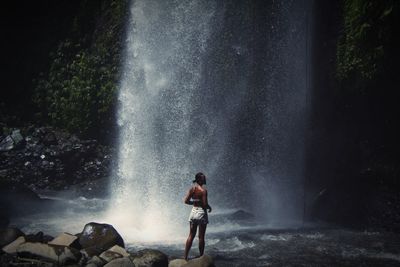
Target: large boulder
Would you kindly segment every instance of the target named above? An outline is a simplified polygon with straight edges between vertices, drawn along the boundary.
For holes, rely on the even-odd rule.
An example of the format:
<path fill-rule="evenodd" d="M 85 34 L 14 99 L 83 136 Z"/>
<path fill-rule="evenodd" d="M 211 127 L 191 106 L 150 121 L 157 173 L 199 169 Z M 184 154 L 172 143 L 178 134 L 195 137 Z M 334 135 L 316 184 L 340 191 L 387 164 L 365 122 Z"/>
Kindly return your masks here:
<path fill-rule="evenodd" d="M 22 257 L 31 258 L 31 257 L 48 260 L 55 262 L 60 265 L 71 263 L 76 263 L 80 260 L 81 255 L 78 250 L 65 246 L 47 245 L 49 244 L 27 242 L 18 246 L 17 251 L 18 256 Z"/>
<path fill-rule="evenodd" d="M 141 250 L 136 253 L 132 254 L 131 257 L 132 261 L 136 267 L 167 267 L 168 265 L 168 259 L 167 255 L 166 255 L 160 251 L 152 249 L 143 249 L 145 250 Z"/>
<path fill-rule="evenodd" d="M 20 230 L 18 228 L 10 227 L 11 228 L 1 229 L 0 230 L 0 247 L 2 247 L 12 242 L 21 236 L 24 236 L 24 233 Z"/>
<path fill-rule="evenodd" d="M 189 261 L 184 265 L 181 267 L 215 267 L 215 265 L 211 256 L 205 255 L 202 256 L 198 258 L 193 259 Z"/>
<path fill-rule="evenodd" d="M 89 256 L 98 255 L 115 245 L 117 245 L 124 248 L 124 242 L 122 238 L 112 225 L 107 224 L 103 224 L 92 222 L 87 224 L 86 224 L 82 232 L 83 233 L 78 234 L 78 240 L 80 245 L 84 251 L 83 252 Z"/>

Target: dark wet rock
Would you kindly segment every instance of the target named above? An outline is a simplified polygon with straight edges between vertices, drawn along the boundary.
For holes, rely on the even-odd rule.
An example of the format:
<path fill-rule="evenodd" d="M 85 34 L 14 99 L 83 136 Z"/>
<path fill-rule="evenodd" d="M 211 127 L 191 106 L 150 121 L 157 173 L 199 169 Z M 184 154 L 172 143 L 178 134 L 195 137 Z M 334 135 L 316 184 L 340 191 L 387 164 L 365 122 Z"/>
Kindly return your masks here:
<path fill-rule="evenodd" d="M 212 257 L 207 255 L 204 255 L 198 258 L 193 259 L 189 261 L 184 265 L 181 267 L 215 267 L 214 261 L 213 261 Z"/>
<path fill-rule="evenodd" d="M 46 233 L 43 237 L 43 243 L 48 243 L 54 239 L 54 237 L 50 235 L 46 235 Z M 72 245 L 71 247 L 73 247 Z"/>
<path fill-rule="evenodd" d="M 49 244 L 27 242 L 18 246 L 17 251 L 18 256 L 23 257 L 30 258 L 30 257 L 42 259 L 50 260 L 58 264 L 77 263 L 81 256 L 78 250 L 64 246 L 48 245 Z"/>
<path fill-rule="evenodd" d="M 132 254 L 130 258 L 136 267 L 167 267 L 168 265 L 168 258 L 165 254 L 158 250 L 150 249 L 144 249 Z"/>
<path fill-rule="evenodd" d="M 139 267 L 133 263 L 132 262 L 128 257 L 123 257 L 125 258 L 119 258 L 114 260 L 110 262 L 103 266 L 106 267 Z M 151 266 L 153 265 L 149 265 L 147 266 Z"/>
<path fill-rule="evenodd" d="M 125 247 L 124 242 L 122 238 L 119 233 L 115 230 L 113 226 L 108 224 L 101 224 L 92 222 L 87 224 L 86 224 L 81 234 L 79 234 L 78 239 L 79 243 L 83 249 L 85 253 L 89 256 L 98 255 L 103 252 L 107 250 L 115 245 L 117 245 L 123 248 Z"/>
<path fill-rule="evenodd" d="M 40 231 L 35 234 L 27 234 L 25 237 L 26 241 L 29 242 L 38 242 L 43 243 L 43 241 L 44 233 Z"/>
<path fill-rule="evenodd" d="M 20 229 L 13 227 L 9 227 L 11 228 L 1 229 L 0 230 L 0 247 L 2 247 L 12 242 L 21 236 L 24 236 L 24 234 Z"/>

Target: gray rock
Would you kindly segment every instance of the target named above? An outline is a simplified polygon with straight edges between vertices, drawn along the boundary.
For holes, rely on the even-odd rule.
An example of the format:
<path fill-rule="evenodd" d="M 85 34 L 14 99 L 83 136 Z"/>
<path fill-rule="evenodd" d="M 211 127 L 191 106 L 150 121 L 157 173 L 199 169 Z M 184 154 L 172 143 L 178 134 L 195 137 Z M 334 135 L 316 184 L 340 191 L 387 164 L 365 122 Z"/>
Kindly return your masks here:
<path fill-rule="evenodd" d="M 15 146 L 19 146 L 23 144 L 25 140 L 24 139 L 20 132 L 20 130 L 14 130 L 11 135 L 12 140 L 13 139 Z"/>
<path fill-rule="evenodd" d="M 16 254 L 17 252 L 18 247 L 22 244 L 26 242 L 25 237 L 23 236 L 21 236 L 9 244 L 3 247 L 2 249 L 5 253 L 10 254 Z"/>
<path fill-rule="evenodd" d="M 141 250 L 136 253 L 131 255 L 132 262 L 133 262 L 136 267 L 167 267 L 168 265 L 168 259 L 167 255 L 166 255 L 160 251 L 152 249 L 143 249 L 145 250 Z"/>
<path fill-rule="evenodd" d="M 81 234 L 79 234 L 79 243 L 84 250 L 89 256 L 98 255 L 115 245 L 117 245 L 124 248 L 124 242 L 122 238 L 112 225 L 106 224 L 101 224 L 93 222 L 86 224 Z"/>
<path fill-rule="evenodd" d="M 48 245 L 49 244 L 27 242 L 18 246 L 17 251 L 18 256 L 23 257 L 37 257 L 52 261 L 62 265 L 62 264 L 73 263 L 77 263 L 81 256 L 79 252 L 75 249 L 64 246 Z"/>
<path fill-rule="evenodd" d="M 104 260 L 97 256 L 93 256 L 87 263 L 86 267 L 100 267 L 104 266 L 104 265 L 106 262 Z"/>
<path fill-rule="evenodd" d="M 61 234 L 49 242 L 47 243 L 51 245 L 56 245 L 67 246 L 77 248 L 77 245 L 73 245 L 78 243 L 78 238 L 77 236 L 66 233 L 63 233 Z"/>
<path fill-rule="evenodd" d="M 215 267 L 215 265 L 211 256 L 205 255 L 202 256 L 198 258 L 193 259 L 189 261 L 184 265 L 181 267 Z"/>
<path fill-rule="evenodd" d="M 14 142 L 14 141 L 11 136 L 8 136 L 4 138 L 0 143 L 0 152 L 3 151 L 8 151 L 13 149 L 15 145 Z"/>
<path fill-rule="evenodd" d="M 10 227 L 11 228 L 1 229 L 0 230 L 0 247 L 2 247 L 12 242 L 21 236 L 24 236 L 24 233 L 20 230 L 18 228 Z"/>
<path fill-rule="evenodd" d="M 19 130 L 14 130 L 11 134 L 11 135 L 6 136 L 0 143 L 0 151 L 7 151 L 23 146 L 25 143 L 25 141 Z"/>
<path fill-rule="evenodd" d="M 110 251 L 115 252 L 117 253 L 123 256 L 123 257 L 127 257 L 131 255 L 123 248 L 117 245 L 116 245 L 111 248 L 107 250 Z"/>
<path fill-rule="evenodd" d="M 125 257 L 123 258 L 119 258 L 114 260 L 110 262 L 103 266 L 106 267 L 139 267 L 133 263 L 132 262 L 129 258 L 130 257 Z M 148 266 L 150 266 L 149 264 Z"/>
<path fill-rule="evenodd" d="M 58 141 L 57 143 L 57 138 L 54 132 L 50 131 L 51 132 L 47 132 L 44 136 L 42 140 L 45 145 L 57 145 Z"/>
<path fill-rule="evenodd" d="M 116 245 L 100 254 L 100 258 L 107 262 L 109 262 L 117 258 L 126 257 L 130 256 L 130 254 L 123 248 L 117 245 Z"/>
<path fill-rule="evenodd" d="M 122 258 L 122 255 L 118 253 L 113 251 L 107 250 L 100 254 L 100 258 L 107 262 L 111 262 L 113 260 L 118 258 Z"/>
<path fill-rule="evenodd" d="M 168 267 L 181 267 L 187 263 L 189 261 L 187 261 L 183 259 L 173 259 L 175 260 L 171 260 L 168 265 Z"/>

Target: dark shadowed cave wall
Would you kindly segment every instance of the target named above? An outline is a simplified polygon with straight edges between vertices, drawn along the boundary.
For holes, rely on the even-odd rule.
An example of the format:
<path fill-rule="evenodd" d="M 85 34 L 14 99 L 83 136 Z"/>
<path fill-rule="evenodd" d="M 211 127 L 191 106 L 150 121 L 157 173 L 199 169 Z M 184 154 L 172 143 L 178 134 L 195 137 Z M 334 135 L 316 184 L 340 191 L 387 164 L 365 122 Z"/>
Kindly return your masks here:
<path fill-rule="evenodd" d="M 395 30 L 399 22 L 399 1 L 315 1 L 315 17 L 313 49 L 313 87 L 311 113 L 311 121 L 308 133 L 307 185 L 309 192 L 307 199 L 309 204 L 308 211 L 310 217 L 357 227 L 384 228 L 398 231 L 400 226 L 399 207 L 399 146 L 398 137 L 400 133 L 398 125 L 400 112 L 398 86 L 399 43 Z"/>

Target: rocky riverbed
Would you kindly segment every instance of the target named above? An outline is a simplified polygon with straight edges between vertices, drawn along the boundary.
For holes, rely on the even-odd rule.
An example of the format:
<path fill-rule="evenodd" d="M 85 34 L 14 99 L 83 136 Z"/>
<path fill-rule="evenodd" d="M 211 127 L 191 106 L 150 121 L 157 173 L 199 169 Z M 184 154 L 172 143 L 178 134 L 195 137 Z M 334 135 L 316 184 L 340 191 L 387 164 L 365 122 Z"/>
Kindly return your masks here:
<path fill-rule="evenodd" d="M 0 266 L 43 266 L 50 267 L 57 266 L 116 267 L 143 267 L 147 266 L 164 267 L 196 266 L 209 267 L 214 266 L 212 258 L 206 255 L 187 261 L 180 259 L 172 259 L 159 250 L 153 249 L 144 249 L 136 250 L 132 248 L 126 251 L 124 240 L 116 230 L 110 224 L 101 224 L 92 222 L 85 225 L 82 232 L 74 235 L 66 233 L 62 233 L 56 237 L 49 236 L 41 232 L 34 234 L 25 234 L 17 228 L 5 228 L 0 230 L 0 245 L 2 248 L 0 254 Z"/>

